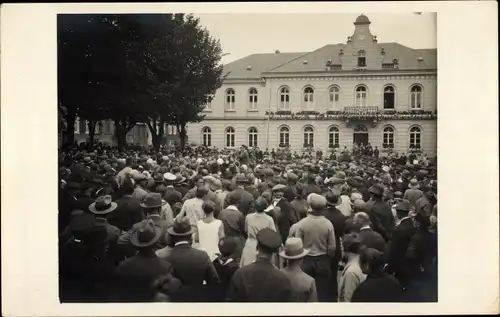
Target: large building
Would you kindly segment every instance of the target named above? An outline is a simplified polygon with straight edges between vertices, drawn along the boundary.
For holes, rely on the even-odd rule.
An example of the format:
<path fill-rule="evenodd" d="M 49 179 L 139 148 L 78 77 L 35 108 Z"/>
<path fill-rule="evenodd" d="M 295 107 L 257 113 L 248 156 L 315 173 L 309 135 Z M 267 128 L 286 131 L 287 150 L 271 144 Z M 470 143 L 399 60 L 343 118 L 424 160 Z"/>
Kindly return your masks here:
<path fill-rule="evenodd" d="M 432 155 L 436 155 L 437 125 L 437 49 L 413 49 L 397 43 L 378 43 L 377 37 L 371 33 L 369 18 L 361 14 L 354 22 L 354 32 L 344 43 L 327 45 L 311 52 L 288 53 L 254 54 L 225 65 L 224 72 L 228 74 L 222 86 L 204 110 L 206 117 L 204 122 L 189 124 L 189 136 L 191 142 L 224 148 L 238 147 L 242 144 L 272 149 L 288 144 L 292 151 L 301 151 L 309 147 L 326 151 L 333 148 L 351 148 L 354 141 L 379 147 L 383 151 L 407 152 L 416 149 Z"/>

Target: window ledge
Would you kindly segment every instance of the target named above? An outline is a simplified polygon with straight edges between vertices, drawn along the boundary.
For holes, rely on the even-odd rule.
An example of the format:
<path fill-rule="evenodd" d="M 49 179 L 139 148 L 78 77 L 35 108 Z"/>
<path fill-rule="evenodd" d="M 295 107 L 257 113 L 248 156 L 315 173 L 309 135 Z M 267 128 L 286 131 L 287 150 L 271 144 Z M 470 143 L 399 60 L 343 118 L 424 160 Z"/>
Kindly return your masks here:
<path fill-rule="evenodd" d="M 257 112 L 260 110 L 256 109 L 247 109 L 247 112 Z"/>
<path fill-rule="evenodd" d="M 204 109 L 203 112 L 211 113 L 212 111 L 212 109 Z"/>
<path fill-rule="evenodd" d="M 234 109 L 226 109 L 223 111 L 228 112 L 234 113 L 233 112 L 235 113 L 237 111 Z"/>

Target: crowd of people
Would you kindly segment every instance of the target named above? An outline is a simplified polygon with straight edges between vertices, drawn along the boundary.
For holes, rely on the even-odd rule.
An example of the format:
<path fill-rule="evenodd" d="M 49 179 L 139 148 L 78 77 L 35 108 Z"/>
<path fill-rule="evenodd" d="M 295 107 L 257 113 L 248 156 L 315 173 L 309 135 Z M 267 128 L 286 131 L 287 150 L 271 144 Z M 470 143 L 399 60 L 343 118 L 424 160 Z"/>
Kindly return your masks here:
<path fill-rule="evenodd" d="M 121 150 L 100 144 L 92 147 L 84 144 L 59 151 L 59 288 L 61 302 L 381 302 L 410 302 L 437 301 L 437 186 L 436 161 L 420 153 L 379 155 L 378 151 L 332 151 L 326 156 L 320 151 L 298 154 L 288 150 L 266 151 L 244 147 L 233 150 L 188 146 L 184 149 L 163 147 L 159 151 L 137 147 Z"/>

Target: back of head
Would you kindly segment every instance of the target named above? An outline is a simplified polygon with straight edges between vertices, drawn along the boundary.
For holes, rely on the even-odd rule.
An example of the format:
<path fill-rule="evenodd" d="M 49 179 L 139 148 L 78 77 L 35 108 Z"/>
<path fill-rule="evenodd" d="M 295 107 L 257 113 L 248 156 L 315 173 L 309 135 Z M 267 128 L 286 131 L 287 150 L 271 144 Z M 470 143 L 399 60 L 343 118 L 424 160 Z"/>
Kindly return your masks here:
<path fill-rule="evenodd" d="M 268 206 L 268 202 L 265 198 L 261 197 L 258 197 L 255 202 L 255 209 L 257 213 L 260 213 L 264 211 Z"/>
<path fill-rule="evenodd" d="M 215 203 L 213 201 L 209 200 L 208 200 L 203 203 L 202 208 L 205 214 L 207 215 L 211 214 L 215 211 L 216 207 Z"/>
<path fill-rule="evenodd" d="M 325 195 L 326 200 L 329 204 L 333 204 L 334 205 L 338 203 L 339 199 L 340 196 L 336 194 L 332 191 L 327 191 L 327 193 Z"/>
<path fill-rule="evenodd" d="M 326 201 L 325 197 L 315 193 L 313 193 L 308 196 L 307 201 L 309 205 L 312 209 L 314 211 L 322 211 L 326 206 Z"/>
<path fill-rule="evenodd" d="M 227 197 L 227 201 L 228 205 L 234 205 L 238 204 L 241 199 L 241 195 L 239 191 L 232 191 L 234 192 L 230 192 Z"/>
<path fill-rule="evenodd" d="M 366 265 L 369 269 L 369 272 L 365 272 L 368 273 L 374 274 L 378 273 L 381 273 L 385 264 L 385 262 L 383 254 L 379 251 L 375 249 L 371 248 L 365 248 L 365 249 L 361 251 L 360 258 L 360 263 L 362 267 Z"/>
<path fill-rule="evenodd" d="M 344 235 L 344 236 L 342 240 L 342 244 L 344 252 L 359 254 L 362 248 L 362 243 L 360 238 L 358 234 L 356 233 L 351 233 Z"/>
<path fill-rule="evenodd" d="M 370 223 L 370 218 L 368 214 L 364 212 L 357 212 L 354 216 L 354 218 L 353 218 L 355 222 L 360 224 L 363 225 L 369 225 Z"/>
<path fill-rule="evenodd" d="M 206 187 L 204 186 L 202 187 L 198 187 L 196 191 L 195 197 L 201 199 L 207 195 L 208 191 Z"/>
<path fill-rule="evenodd" d="M 123 194 L 126 195 L 131 195 L 134 191 L 135 186 L 135 182 L 131 178 L 127 178 L 123 180 L 121 189 Z"/>

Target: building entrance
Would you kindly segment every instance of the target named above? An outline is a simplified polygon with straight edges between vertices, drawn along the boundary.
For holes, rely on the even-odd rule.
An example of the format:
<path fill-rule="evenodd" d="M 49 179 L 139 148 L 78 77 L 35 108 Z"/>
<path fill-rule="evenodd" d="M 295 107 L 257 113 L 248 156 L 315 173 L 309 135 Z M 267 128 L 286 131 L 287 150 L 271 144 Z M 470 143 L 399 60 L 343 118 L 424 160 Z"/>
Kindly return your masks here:
<path fill-rule="evenodd" d="M 353 142 L 359 145 L 361 144 L 366 145 L 367 145 L 369 141 L 369 137 L 368 130 L 365 125 L 359 125 L 354 128 L 353 137 Z"/>

